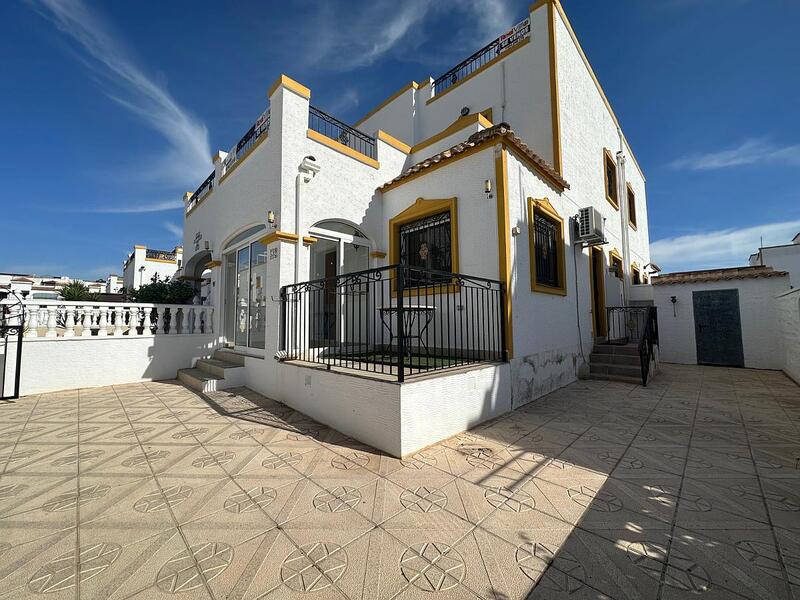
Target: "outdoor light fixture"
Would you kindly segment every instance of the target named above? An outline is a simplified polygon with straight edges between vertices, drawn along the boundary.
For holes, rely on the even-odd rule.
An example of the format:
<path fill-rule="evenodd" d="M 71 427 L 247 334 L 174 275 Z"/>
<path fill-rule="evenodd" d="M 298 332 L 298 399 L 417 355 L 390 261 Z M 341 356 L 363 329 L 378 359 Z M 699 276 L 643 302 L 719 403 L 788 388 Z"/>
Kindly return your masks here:
<path fill-rule="evenodd" d="M 268 223 L 272 228 L 276 228 L 277 227 L 276 220 L 276 216 L 274 212 L 275 211 L 269 210 L 267 214 L 267 219 Z"/>
<path fill-rule="evenodd" d="M 670 302 L 672 303 L 673 307 L 673 314 L 675 318 L 677 316 L 676 311 L 677 297 L 673 295 L 673 296 L 670 297 Z"/>
<path fill-rule="evenodd" d="M 210 250 L 210 243 L 207 239 L 204 243 L 205 250 Z"/>
<path fill-rule="evenodd" d="M 487 198 L 487 199 L 492 198 L 492 182 L 490 179 L 486 179 L 484 183 L 484 193 L 486 194 Z"/>

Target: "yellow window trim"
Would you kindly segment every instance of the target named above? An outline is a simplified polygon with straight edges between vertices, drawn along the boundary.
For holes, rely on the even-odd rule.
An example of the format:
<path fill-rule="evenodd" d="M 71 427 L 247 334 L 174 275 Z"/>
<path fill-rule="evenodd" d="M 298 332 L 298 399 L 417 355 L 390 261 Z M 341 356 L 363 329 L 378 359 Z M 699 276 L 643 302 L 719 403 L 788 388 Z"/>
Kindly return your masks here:
<path fill-rule="evenodd" d="M 636 275 L 638 275 L 640 285 L 643 281 L 641 271 L 637 263 L 634 261 L 631 265 L 631 284 L 636 286 L 635 281 Z"/>
<path fill-rule="evenodd" d="M 244 161 L 268 138 L 268 134 L 264 134 L 240 157 L 239 157 L 220 179 L 219 184 L 222 184 Z"/>
<path fill-rule="evenodd" d="M 378 130 L 377 134 L 377 138 L 383 141 L 398 150 L 408 155 L 411 151 L 411 146 L 408 145 L 387 133 L 382 130 Z"/>
<path fill-rule="evenodd" d="M 356 122 L 354 126 L 357 127 L 400 96 L 405 92 L 411 89 L 416 90 L 421 86 L 416 81 L 412 81 L 403 87 L 381 103 Z"/>
<path fill-rule="evenodd" d="M 564 220 L 552 205 L 548 198 L 536 199 L 528 197 L 528 230 L 530 265 L 531 291 L 562 296 L 567 296 L 565 260 Z M 554 286 L 537 283 L 536 275 L 534 217 L 537 212 L 555 221 L 558 225 L 557 250 L 557 266 L 560 285 Z"/>
<path fill-rule="evenodd" d="M 373 168 L 377 169 L 381 166 L 379 162 L 341 143 L 308 128 L 307 133 L 307 137 L 324 145 L 338 152 L 365 164 Z"/>
<path fill-rule="evenodd" d="M 513 337 L 513 323 L 511 277 L 511 241 L 509 207 L 508 162 L 506 146 L 500 143 L 495 149 L 495 178 L 497 190 L 496 208 L 497 212 L 499 277 L 505 285 L 505 304 L 503 308 L 503 324 L 506 335 L 507 356 L 509 360 L 513 357 L 514 342 Z"/>
<path fill-rule="evenodd" d="M 283 241 L 289 243 L 297 243 L 299 239 L 298 235 L 293 233 L 280 231 L 275 231 L 259 239 L 262 244 L 267 245 L 277 241 Z"/>
<path fill-rule="evenodd" d="M 310 99 L 311 95 L 311 90 L 288 76 L 282 73 L 270 87 L 267 94 L 269 99 L 277 89 L 282 86 L 307 99 Z"/>
<path fill-rule="evenodd" d="M 616 248 L 612 248 L 609 252 L 609 266 L 613 266 L 616 261 L 619 265 L 619 272 L 616 276 L 621 279 L 624 277 L 623 266 L 623 259 L 621 254 Z"/>
<path fill-rule="evenodd" d="M 631 228 L 635 230 L 639 230 L 637 224 L 638 216 L 636 210 L 636 195 L 630 183 L 626 181 L 626 186 L 627 194 L 626 198 L 628 213 L 628 223 Z M 631 203 L 633 206 L 633 219 L 631 219 Z M 630 202 L 631 195 L 633 198 L 633 203 Z"/>
<path fill-rule="evenodd" d="M 451 239 L 451 268 L 454 273 L 458 273 L 458 236 L 457 201 L 456 197 L 441 199 L 426 199 L 419 197 L 413 204 L 390 219 L 389 224 L 390 264 L 399 264 L 400 260 L 399 249 L 399 230 L 401 225 L 429 216 L 448 211 L 450 215 Z M 445 293 L 459 293 L 460 287 L 451 283 L 450 285 L 436 285 L 431 293 L 435 295 Z M 404 295 L 408 297 L 414 297 L 416 288 L 405 290 Z M 393 276 L 392 281 L 392 296 L 396 297 L 395 281 Z"/>
<path fill-rule="evenodd" d="M 615 201 L 612 197 L 608 195 L 608 176 L 607 161 L 610 160 L 614 167 L 615 179 L 619 176 L 615 159 L 608 149 L 604 148 L 603 151 L 603 160 L 602 164 L 604 181 L 604 194 L 607 201 L 617 210 L 619 210 L 619 199 Z M 615 189 L 616 191 L 618 188 L 618 182 L 616 182 Z"/>
<path fill-rule="evenodd" d="M 475 77 L 487 69 L 501 61 L 520 49 L 527 46 L 530 42 L 530 36 L 528 38 L 519 43 L 512 48 L 503 53 L 486 63 L 452 86 L 438 94 L 433 96 L 426 101 L 426 105 L 429 104 L 446 95 L 463 84 Z"/>
<path fill-rule="evenodd" d="M 491 120 L 484 116 L 483 111 L 479 113 L 475 113 L 459 117 L 450 125 L 438 133 L 415 145 L 411 149 L 411 153 L 415 153 L 433 144 L 458 132 L 467 127 L 475 124 L 479 124 L 487 129 L 493 126 Z"/>

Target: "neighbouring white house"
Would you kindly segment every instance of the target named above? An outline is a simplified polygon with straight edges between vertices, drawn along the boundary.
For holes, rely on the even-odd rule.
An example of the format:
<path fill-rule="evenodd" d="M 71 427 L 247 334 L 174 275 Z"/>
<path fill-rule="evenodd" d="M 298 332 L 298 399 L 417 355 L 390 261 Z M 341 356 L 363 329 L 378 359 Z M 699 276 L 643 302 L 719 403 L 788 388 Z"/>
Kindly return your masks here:
<path fill-rule="evenodd" d="M 794 287 L 800 287 L 800 231 L 789 244 L 760 247 L 756 253 L 750 255 L 748 262 L 749 266 L 768 266 L 781 271 L 786 271 L 789 275 L 790 284 Z"/>
<path fill-rule="evenodd" d="M 123 282 L 123 278 L 119 275 L 115 274 L 109 274 L 105 281 L 105 293 L 110 294 L 116 294 L 121 293 L 122 289 L 124 286 Z"/>
<path fill-rule="evenodd" d="M 90 293 L 104 293 L 107 285 L 102 281 L 93 281 L 77 279 L 66 276 L 40 276 L 32 274 L 6 273 L 0 273 L 0 290 L 22 294 L 32 299 L 55 300 L 61 298 L 61 291 L 64 286 L 75 281 L 83 283 Z"/>
<path fill-rule="evenodd" d="M 138 289 L 141 285 L 150 283 L 155 275 L 161 280 L 174 277 L 181 267 L 183 258 L 183 249 L 179 245 L 170 251 L 154 249 L 150 249 L 143 245 L 135 245 L 133 250 L 126 259 L 123 264 L 122 288 L 129 290 Z"/>
<path fill-rule="evenodd" d="M 81 304 L 66 308 L 40 302 L 29 306 L 32 323 L 24 347 L 31 360 L 52 360 L 57 351 L 92 362 L 82 373 L 82 386 L 157 378 L 182 361 L 179 379 L 201 390 L 243 384 L 393 455 L 406 455 L 553 391 L 590 371 L 598 377 L 646 378 L 653 353 L 654 308 L 628 306 L 651 275 L 645 176 L 558 0 L 537 0 L 526 19 L 435 79 L 408 83 L 351 126 L 314 105 L 312 89 L 282 74 L 268 90 L 266 108 L 234 146 L 213 156 L 214 169 L 196 191 L 185 194 L 184 245 L 163 257 L 138 245 L 124 267 L 125 288 L 149 281 L 148 266 L 161 265 L 194 284 L 205 298 L 202 306 L 177 306 Z M 600 350 L 599 341 L 637 341 L 631 352 Z M 27 380 L 23 367 L 23 389 L 40 391 L 57 383 Z M 102 370 L 114 352 L 124 352 L 126 362 Z"/>

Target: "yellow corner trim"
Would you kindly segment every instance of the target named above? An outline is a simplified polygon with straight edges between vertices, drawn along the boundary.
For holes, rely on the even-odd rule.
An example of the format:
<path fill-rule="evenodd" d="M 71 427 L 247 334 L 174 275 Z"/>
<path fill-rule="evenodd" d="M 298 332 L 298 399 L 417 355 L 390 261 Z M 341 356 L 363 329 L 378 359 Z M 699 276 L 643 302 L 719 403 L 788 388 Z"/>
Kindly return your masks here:
<path fill-rule="evenodd" d="M 148 262 L 155 262 L 172 264 L 176 264 L 178 260 L 173 260 L 154 258 L 146 258 L 144 259 Z"/>
<path fill-rule="evenodd" d="M 318 142 L 376 169 L 380 167 L 379 162 L 341 143 L 319 133 L 313 130 L 309 129 L 307 133 L 308 138 Z"/>
<path fill-rule="evenodd" d="M 386 258 L 387 254 L 386 252 L 380 251 L 373 251 L 371 252 L 370 253 L 370 257 L 373 258 L 383 259 Z"/>
<path fill-rule="evenodd" d="M 137 249 L 146 249 L 146 246 L 144 245 L 134 245 L 134 248 Z"/>
<path fill-rule="evenodd" d="M 303 239 L 303 244 L 308 245 L 315 244 L 318 240 L 318 238 L 311 236 L 304 236 Z"/>
<path fill-rule="evenodd" d="M 183 200 L 185 204 L 193 195 L 193 192 L 185 192 L 183 196 Z"/>
<path fill-rule="evenodd" d="M 212 260 L 208 262 L 204 265 L 208 268 L 213 268 L 221 266 L 222 264 L 221 260 Z"/>
<path fill-rule="evenodd" d="M 219 184 L 221 184 L 244 162 L 262 143 L 268 139 L 268 134 L 263 134 L 242 156 L 237 158 L 236 162 L 230 167 L 220 179 Z"/>
<path fill-rule="evenodd" d="M 498 242 L 499 270 L 499 277 L 505 285 L 506 292 L 503 310 L 503 324 L 506 334 L 507 355 L 510 360 L 513 356 L 513 323 L 511 281 L 511 245 L 509 206 L 509 195 L 507 157 L 507 152 L 504 146 L 500 145 L 495 152 L 495 177 L 497 190 L 496 196 Z"/>
<path fill-rule="evenodd" d="M 553 151 L 553 163 L 554 169 L 563 177 L 562 162 L 561 139 L 560 108 L 558 77 L 557 44 L 556 37 L 556 14 L 552 3 L 548 3 L 548 44 L 551 102 L 551 124 Z"/>
<path fill-rule="evenodd" d="M 277 89 L 282 86 L 290 90 L 307 99 L 310 99 L 311 95 L 311 90 L 307 87 L 303 85 L 282 73 L 269 89 L 267 95 L 269 99 Z"/>
<path fill-rule="evenodd" d="M 277 241 L 281 241 L 289 243 L 297 243 L 299 239 L 298 235 L 293 233 L 280 231 L 275 231 L 258 240 L 263 244 L 268 245 Z"/>
<path fill-rule="evenodd" d="M 450 136 L 463 129 L 476 123 L 481 125 L 486 129 L 492 127 L 492 122 L 480 113 L 474 113 L 460 117 L 445 129 L 415 145 L 411 148 L 411 152 L 415 153 L 445 138 Z"/>
<path fill-rule="evenodd" d="M 518 50 L 526 46 L 530 43 L 530 37 L 529 37 L 507 51 L 499 55 L 468 75 L 452 86 L 446 89 L 442 92 L 432 97 L 426 101 L 426 105 L 431 103 L 444 96 L 458 87 L 481 73 L 495 64 L 511 55 Z"/>
<path fill-rule="evenodd" d="M 547 198 L 539 199 L 528 198 L 528 235 L 529 245 L 531 289 L 534 292 L 563 296 L 567 296 L 567 288 L 565 260 L 564 220 Z M 562 285 L 554 286 L 538 283 L 536 273 L 535 247 L 533 231 L 535 212 L 542 213 L 558 223 L 558 234 L 557 245 L 558 251 L 557 258 L 558 278 Z"/>
<path fill-rule="evenodd" d="M 411 151 L 411 146 L 408 145 L 387 133 L 382 130 L 378 130 L 377 134 L 377 138 L 383 141 L 398 150 L 408 155 Z"/>
<path fill-rule="evenodd" d="M 381 103 L 376 107 L 355 123 L 355 127 L 357 127 L 361 124 L 404 93 L 410 89 L 416 90 L 421 86 L 416 81 L 412 81 L 406 85 Z"/>

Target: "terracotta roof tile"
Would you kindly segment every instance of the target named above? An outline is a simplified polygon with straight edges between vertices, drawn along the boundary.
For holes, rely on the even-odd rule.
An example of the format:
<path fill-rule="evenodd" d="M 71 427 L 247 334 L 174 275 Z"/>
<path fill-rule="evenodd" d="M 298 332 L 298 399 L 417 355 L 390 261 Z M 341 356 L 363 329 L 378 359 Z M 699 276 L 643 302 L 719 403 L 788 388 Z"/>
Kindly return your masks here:
<path fill-rule="evenodd" d="M 746 267 L 740 267 L 682 272 L 670 273 L 652 277 L 651 281 L 652 285 L 661 285 L 687 283 L 693 283 L 730 280 L 786 276 L 788 272 L 782 271 L 775 271 L 772 267 L 760 266 Z"/>
<path fill-rule="evenodd" d="M 509 124 L 501 123 L 473 134 L 468 139 L 413 165 L 405 170 L 397 177 L 377 188 L 382 190 L 435 165 L 449 160 L 469 150 L 499 138 L 503 138 L 513 146 L 522 155 L 537 166 L 540 172 L 552 184 L 561 190 L 569 189 L 569 185 L 553 167 L 531 150 L 527 144 L 513 132 Z"/>

